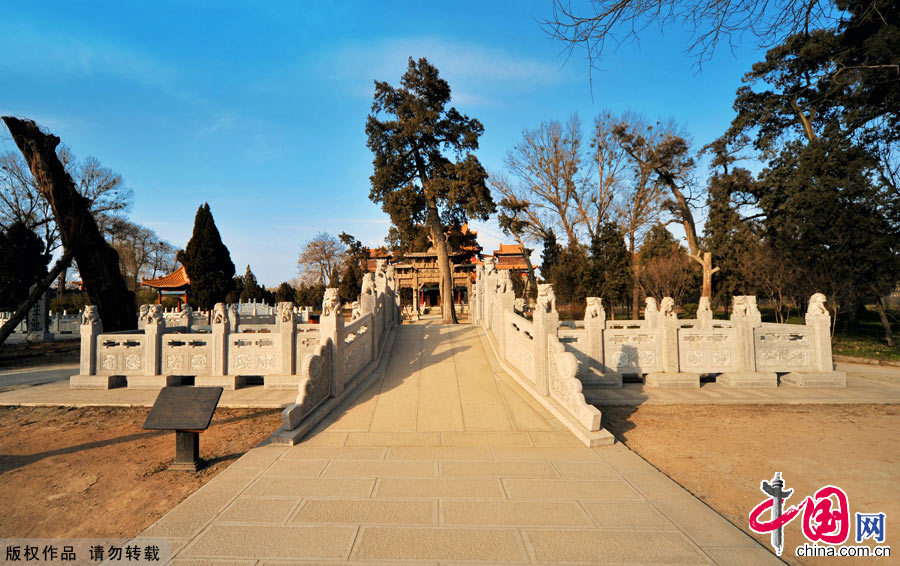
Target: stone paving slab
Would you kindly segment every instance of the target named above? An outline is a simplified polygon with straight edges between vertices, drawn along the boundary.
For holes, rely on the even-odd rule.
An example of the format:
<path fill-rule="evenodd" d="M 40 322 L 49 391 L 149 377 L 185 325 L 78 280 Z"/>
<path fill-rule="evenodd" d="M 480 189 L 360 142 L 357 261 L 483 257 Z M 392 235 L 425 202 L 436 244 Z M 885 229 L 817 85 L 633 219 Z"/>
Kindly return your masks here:
<path fill-rule="evenodd" d="M 317 432 L 297 446 L 256 447 L 149 528 L 144 535 L 173 536 L 178 564 L 340 564 L 562 563 L 657 562 L 688 564 L 780 564 L 761 542 L 751 538 L 621 444 L 590 449 L 572 440 L 561 424 L 529 401 L 526 393 L 494 367 L 471 328 L 401 327 L 389 371 L 367 396 L 322 423 Z M 418 412 L 432 405 L 417 401 L 420 385 L 434 379 L 456 381 L 460 394 L 447 399 L 459 404 L 465 430 L 456 430 L 460 422 L 450 419 L 445 430 L 419 430 L 421 422 L 434 429 L 437 422 L 418 419 Z M 495 421 L 467 417 L 466 403 L 475 408 L 481 394 L 490 400 L 485 404 L 503 412 Z M 391 422 L 389 412 L 403 400 L 415 399 L 415 411 L 403 411 Z M 428 356 L 441 359 L 433 371 Z M 416 379 L 415 388 L 397 378 Z M 477 376 L 467 375 L 468 367 L 479 368 Z M 454 372 L 446 369 L 457 360 Z"/>

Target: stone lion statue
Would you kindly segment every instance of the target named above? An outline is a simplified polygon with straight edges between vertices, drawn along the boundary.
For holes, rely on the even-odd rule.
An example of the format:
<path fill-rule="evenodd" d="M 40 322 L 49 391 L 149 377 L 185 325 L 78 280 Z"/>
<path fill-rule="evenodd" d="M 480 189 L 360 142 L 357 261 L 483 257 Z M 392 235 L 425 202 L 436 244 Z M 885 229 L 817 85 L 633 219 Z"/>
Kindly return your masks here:
<path fill-rule="evenodd" d="M 604 308 L 600 297 L 587 297 L 587 303 L 585 313 L 585 320 L 594 319 L 601 319 L 605 320 L 606 317 Z"/>
<path fill-rule="evenodd" d="M 375 275 L 377 278 L 381 278 L 385 277 L 386 273 L 387 264 L 387 260 L 383 259 L 377 259 L 376 262 L 376 268 Z"/>
<path fill-rule="evenodd" d="M 363 277 L 361 288 L 361 296 L 370 295 L 375 295 L 375 281 L 373 273 L 366 273 Z"/>
<path fill-rule="evenodd" d="M 536 302 L 536 308 L 542 312 L 548 313 L 556 311 L 556 299 L 552 284 L 537 284 L 538 292 Z"/>
<path fill-rule="evenodd" d="M 733 310 L 732 312 L 733 316 L 749 316 L 757 312 L 756 295 L 749 296 L 733 296 Z"/>
<path fill-rule="evenodd" d="M 819 316 L 825 316 L 830 315 L 825 307 L 826 297 L 823 293 L 815 293 L 810 298 L 806 315 Z"/>
<path fill-rule="evenodd" d="M 485 263 L 485 274 L 489 276 L 497 272 L 496 264 L 494 258 L 489 258 Z"/>
<path fill-rule="evenodd" d="M 351 305 L 351 321 L 356 320 L 361 317 L 361 310 L 360 301 L 354 301 Z"/>
<path fill-rule="evenodd" d="M 499 277 L 498 276 L 497 290 L 499 293 L 503 293 L 513 291 L 513 287 L 511 278 L 509 270 L 503 270 L 498 273 Z"/>
<path fill-rule="evenodd" d="M 148 311 L 143 321 L 148 324 L 153 324 L 160 323 L 164 321 L 164 316 L 161 305 L 155 304 L 149 306 Z"/>
<path fill-rule="evenodd" d="M 147 317 L 149 313 L 150 304 L 142 304 L 139 308 L 138 319 L 141 321 L 146 320 Z"/>
<path fill-rule="evenodd" d="M 92 305 L 86 305 L 82 313 L 82 318 L 81 325 L 88 325 L 93 324 L 99 321 L 99 314 L 96 306 Z"/>
<path fill-rule="evenodd" d="M 224 303 L 216 303 L 213 308 L 213 324 L 224 324 L 226 320 L 226 308 Z"/>
<path fill-rule="evenodd" d="M 666 318 L 677 318 L 675 311 L 675 303 L 673 297 L 664 297 L 660 303 L 659 309 L 660 315 Z"/>
<path fill-rule="evenodd" d="M 338 289 L 334 288 L 327 288 L 324 293 L 322 308 L 322 316 L 330 316 L 335 313 L 340 304 Z M 370 274 L 367 274 L 368 277 Z"/>

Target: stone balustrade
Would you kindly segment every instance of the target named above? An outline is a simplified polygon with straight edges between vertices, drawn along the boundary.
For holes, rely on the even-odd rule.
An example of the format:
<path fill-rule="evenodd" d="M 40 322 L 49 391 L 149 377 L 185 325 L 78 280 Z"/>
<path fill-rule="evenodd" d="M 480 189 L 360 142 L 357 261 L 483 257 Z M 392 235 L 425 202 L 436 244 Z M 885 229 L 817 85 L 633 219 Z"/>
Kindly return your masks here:
<path fill-rule="evenodd" d="M 350 322 L 346 322 L 338 307 L 337 289 L 327 289 L 323 304 L 323 310 L 319 326 L 319 338 L 312 350 L 304 353 L 299 361 L 298 377 L 299 383 L 297 400 L 282 412 L 282 427 L 272 435 L 271 442 L 295 444 L 348 396 L 358 393 L 371 378 L 383 356 L 390 352 L 394 327 L 401 322 L 393 268 L 387 266 L 385 260 L 379 260 L 375 273 L 367 273 L 364 277 L 359 301 L 354 304 Z"/>
<path fill-rule="evenodd" d="M 196 386 L 220 386 L 226 389 L 235 389 L 246 385 L 248 377 L 262 377 L 265 389 L 296 389 L 302 384 L 303 357 L 317 351 L 324 337 L 336 340 L 335 330 L 328 326 L 344 316 L 336 308 L 325 325 L 309 323 L 310 309 L 285 302 L 272 307 L 262 304 L 217 304 L 210 313 L 196 312 L 189 307 L 167 312 L 159 305 L 141 305 L 138 319 L 138 329 L 104 334 L 95 306 L 87 306 L 80 317 L 81 354 L 79 374 L 71 377 L 69 386 L 74 389 L 104 389 L 126 385 L 130 388 L 150 389 L 181 384 L 184 377 L 193 377 Z M 370 323 L 373 336 L 389 323 L 384 319 Z M 358 347 L 345 349 L 356 359 Z M 361 333 L 351 324 L 353 335 Z M 395 325 L 397 316 L 389 321 Z"/>
<path fill-rule="evenodd" d="M 846 386 L 845 374 L 833 370 L 830 333 L 831 318 L 824 306 L 825 296 L 819 293 L 811 297 L 805 325 L 763 323 L 754 296 L 734 297 L 734 311 L 729 320 L 714 320 L 708 300 L 702 299 L 695 319 L 676 318 L 674 301 L 667 296 L 658 306 L 654 298 L 648 298 L 643 320 L 607 320 L 599 298 L 589 296 L 584 320 L 576 324 L 559 325 L 550 331 L 578 361 L 577 376 L 583 384 L 594 387 L 622 387 L 622 374 L 643 376 L 646 385 L 653 387 L 700 387 L 700 375 L 715 375 L 716 382 L 735 387 L 776 387 L 780 383 L 804 386 Z M 498 327 L 498 303 L 515 301 L 498 290 L 504 285 L 491 265 L 478 271 L 479 282 L 475 286 L 474 319 L 487 328 L 497 329 L 498 342 L 521 352 L 526 345 L 521 335 L 510 328 L 527 328 L 523 321 Z M 510 362 L 524 373 L 529 363 L 528 355 L 518 353 L 519 358 Z M 499 339 L 510 332 L 510 338 L 505 341 Z"/>
<path fill-rule="evenodd" d="M 588 446 L 598 446 L 613 443 L 613 436 L 601 428 L 601 412 L 586 402 L 579 377 L 579 360 L 559 337 L 559 319 L 551 285 L 540 285 L 536 308 L 530 321 L 515 311 L 515 298 L 508 271 L 497 271 L 493 263 L 488 262 L 487 269 L 479 265 L 470 306 L 474 324 L 480 325 L 485 332 L 495 355 L 507 371 L 529 393 L 563 423 Z"/>

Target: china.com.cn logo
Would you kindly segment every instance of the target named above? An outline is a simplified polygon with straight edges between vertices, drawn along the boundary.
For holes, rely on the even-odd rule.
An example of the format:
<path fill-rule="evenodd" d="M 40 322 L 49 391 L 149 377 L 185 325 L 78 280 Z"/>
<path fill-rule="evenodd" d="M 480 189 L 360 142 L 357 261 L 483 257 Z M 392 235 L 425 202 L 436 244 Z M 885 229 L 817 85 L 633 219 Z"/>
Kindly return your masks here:
<path fill-rule="evenodd" d="M 842 545 L 847 542 L 850 534 L 851 524 L 848 498 L 843 489 L 832 485 L 826 485 L 804 499 L 797 505 L 784 508 L 785 501 L 793 495 L 793 489 L 787 489 L 779 471 L 770 481 L 763 480 L 759 488 L 768 496 L 749 513 L 749 525 L 751 530 L 759 534 L 770 534 L 772 546 L 779 557 L 782 553 L 784 542 L 784 527 L 798 517 L 802 511 L 802 531 L 806 539 L 813 544 Z M 855 539 L 857 543 L 870 539 L 877 543 L 883 543 L 885 535 L 885 513 L 855 513 L 856 533 Z"/>

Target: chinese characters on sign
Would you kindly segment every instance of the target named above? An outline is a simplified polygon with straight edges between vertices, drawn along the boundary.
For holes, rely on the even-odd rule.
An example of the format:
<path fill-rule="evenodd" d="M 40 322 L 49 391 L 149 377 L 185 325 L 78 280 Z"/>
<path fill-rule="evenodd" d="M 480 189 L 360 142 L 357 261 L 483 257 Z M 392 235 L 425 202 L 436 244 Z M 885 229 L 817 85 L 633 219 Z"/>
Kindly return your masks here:
<path fill-rule="evenodd" d="M 779 557 L 782 553 L 784 541 L 782 529 L 802 514 L 801 527 L 803 535 L 813 546 L 803 545 L 815 551 L 817 556 L 869 556 L 864 547 L 846 547 L 850 550 L 856 549 L 860 552 L 819 552 L 818 543 L 835 546 L 846 544 L 851 530 L 851 519 L 848 497 L 844 490 L 836 486 L 828 485 L 820 488 L 811 496 L 805 497 L 799 504 L 783 509 L 783 503 L 794 494 L 792 489 L 783 489 L 786 485 L 778 471 L 771 481 L 762 480 L 760 488 L 768 497 L 749 512 L 749 528 L 758 534 L 771 534 L 771 545 Z M 882 544 L 885 539 L 885 513 L 856 513 L 856 543 L 869 539 Z M 873 548 L 873 556 L 890 556 L 890 547 Z M 798 556 L 810 554 L 800 554 L 804 547 L 797 547 Z M 874 551 L 887 550 L 882 555 Z"/>

